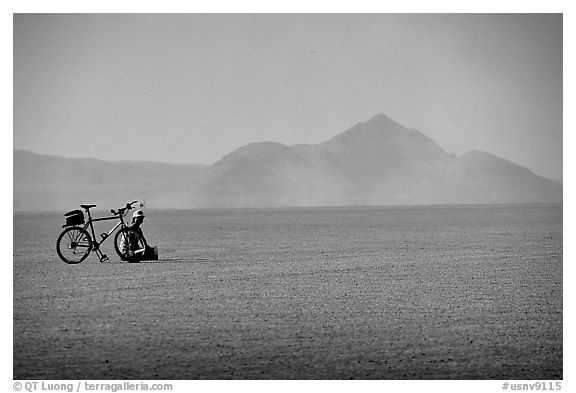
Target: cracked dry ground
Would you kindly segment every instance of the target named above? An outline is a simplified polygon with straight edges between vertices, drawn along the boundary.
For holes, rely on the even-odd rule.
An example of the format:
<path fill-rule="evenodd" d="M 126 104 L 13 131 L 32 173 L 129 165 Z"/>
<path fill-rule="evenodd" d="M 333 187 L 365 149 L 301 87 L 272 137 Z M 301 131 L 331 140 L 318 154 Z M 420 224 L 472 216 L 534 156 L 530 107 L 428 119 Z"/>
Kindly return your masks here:
<path fill-rule="evenodd" d="M 14 214 L 14 366 L 14 379 L 516 379 L 559 379 L 563 378 L 562 303 L 562 205 L 468 207 L 159 211 L 149 210 L 144 228 L 150 243 L 158 246 L 161 260 L 133 264 L 121 263 L 107 242 L 104 246 L 112 262 L 100 264 L 94 255 L 77 266 L 66 265 L 57 258 L 54 245 L 62 222 L 61 214 Z"/>

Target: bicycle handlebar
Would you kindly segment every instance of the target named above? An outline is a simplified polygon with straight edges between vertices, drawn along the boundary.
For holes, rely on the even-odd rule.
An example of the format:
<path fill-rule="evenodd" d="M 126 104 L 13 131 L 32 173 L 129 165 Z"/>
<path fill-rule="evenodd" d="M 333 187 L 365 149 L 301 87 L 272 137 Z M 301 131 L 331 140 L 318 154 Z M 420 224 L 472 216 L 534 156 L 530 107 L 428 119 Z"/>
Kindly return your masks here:
<path fill-rule="evenodd" d="M 127 203 L 125 207 L 117 209 L 119 210 L 117 211 L 116 211 L 113 209 L 111 209 L 111 213 L 115 215 L 123 215 L 126 210 L 130 210 L 134 207 L 131 206 L 137 202 L 138 201 L 132 201 L 134 202 Z"/>

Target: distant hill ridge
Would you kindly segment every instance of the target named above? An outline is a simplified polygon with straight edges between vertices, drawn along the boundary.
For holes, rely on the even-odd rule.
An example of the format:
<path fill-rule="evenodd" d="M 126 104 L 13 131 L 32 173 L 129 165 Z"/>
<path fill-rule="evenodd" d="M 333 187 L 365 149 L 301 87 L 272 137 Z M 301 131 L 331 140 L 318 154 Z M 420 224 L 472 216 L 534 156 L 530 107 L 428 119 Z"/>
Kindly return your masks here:
<path fill-rule="evenodd" d="M 488 153 L 473 150 L 460 156 L 447 153 L 430 138 L 417 130 L 405 128 L 382 113 L 365 122 L 360 123 L 324 142 L 314 145 L 300 144 L 289 146 L 274 142 L 253 143 L 239 148 L 226 155 L 212 165 L 183 165 L 149 162 L 109 161 L 41 155 L 19 150 L 14 151 L 14 210 L 67 210 L 84 203 L 95 203 L 104 208 L 109 208 L 133 199 L 145 200 L 149 208 L 271 207 L 357 205 L 476 204 L 562 202 L 562 185 L 534 174 L 530 170 Z"/>

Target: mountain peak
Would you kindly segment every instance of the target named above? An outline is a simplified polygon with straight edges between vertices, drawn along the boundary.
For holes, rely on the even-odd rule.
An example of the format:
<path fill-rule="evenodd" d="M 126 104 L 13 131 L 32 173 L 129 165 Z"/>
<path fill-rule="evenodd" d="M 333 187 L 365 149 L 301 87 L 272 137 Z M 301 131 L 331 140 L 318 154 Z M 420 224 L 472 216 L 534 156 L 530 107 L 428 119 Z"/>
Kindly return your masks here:
<path fill-rule="evenodd" d="M 265 141 L 263 142 L 255 142 L 241 147 L 229 153 L 216 162 L 214 165 L 218 166 L 226 163 L 233 162 L 236 160 L 263 160 L 273 158 L 283 157 L 292 153 L 289 147 L 281 143 Z"/>
<path fill-rule="evenodd" d="M 440 155 L 448 155 L 445 151 L 426 135 L 419 131 L 414 129 L 407 128 L 389 117 L 383 113 L 379 113 L 366 121 L 359 123 L 347 130 L 339 134 L 325 143 L 344 143 L 345 145 L 358 144 L 370 146 L 373 148 L 384 148 L 394 150 L 403 146 L 409 150 L 413 150 L 419 146 L 426 149 L 430 148 Z"/>
<path fill-rule="evenodd" d="M 383 113 L 379 113 L 364 122 L 358 123 L 352 127 L 333 138 L 333 140 L 346 140 L 351 138 L 356 139 L 363 139 L 370 140 L 374 138 L 381 138 L 387 135 L 397 135 L 410 130 L 403 126 L 387 116 Z"/>
<path fill-rule="evenodd" d="M 391 126 L 398 126 L 402 127 L 401 125 L 386 115 L 382 112 L 380 112 L 369 119 L 365 122 L 360 124 L 369 125 L 376 125 L 381 127 L 384 126 L 388 127 Z"/>

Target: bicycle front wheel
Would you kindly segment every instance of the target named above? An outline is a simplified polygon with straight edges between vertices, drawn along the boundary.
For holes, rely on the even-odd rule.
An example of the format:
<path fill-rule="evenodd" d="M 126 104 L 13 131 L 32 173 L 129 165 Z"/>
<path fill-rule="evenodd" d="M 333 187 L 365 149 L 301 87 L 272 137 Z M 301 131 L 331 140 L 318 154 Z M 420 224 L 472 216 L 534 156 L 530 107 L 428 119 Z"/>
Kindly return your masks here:
<path fill-rule="evenodd" d="M 115 250 L 123 261 L 133 262 L 138 262 L 143 258 L 147 245 L 145 239 L 137 232 L 134 229 L 126 227 L 117 232 L 114 242 Z"/>
<path fill-rule="evenodd" d="M 58 238 L 56 247 L 58 255 L 63 262 L 70 264 L 78 264 L 87 258 L 92 249 L 92 239 L 87 231 L 80 227 L 68 227 L 62 232 Z"/>

